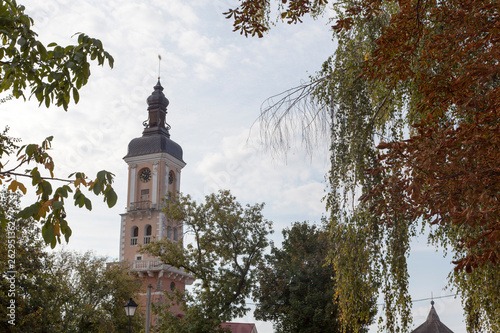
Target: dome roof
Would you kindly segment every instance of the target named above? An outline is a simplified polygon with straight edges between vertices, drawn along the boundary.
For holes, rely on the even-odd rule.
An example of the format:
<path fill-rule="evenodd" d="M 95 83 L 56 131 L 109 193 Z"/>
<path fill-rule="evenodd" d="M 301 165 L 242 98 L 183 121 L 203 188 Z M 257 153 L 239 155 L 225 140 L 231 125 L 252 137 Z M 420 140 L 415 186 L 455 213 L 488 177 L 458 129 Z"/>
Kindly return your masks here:
<path fill-rule="evenodd" d="M 160 81 L 159 79 L 157 83 L 154 87 L 154 90 L 152 94 L 147 98 L 148 110 L 160 108 L 160 109 L 165 110 L 169 103 L 168 99 L 165 96 L 163 92 L 164 89 L 161 85 Z"/>
<path fill-rule="evenodd" d="M 129 143 L 128 148 L 128 152 L 125 158 L 144 155 L 159 153 L 167 153 L 171 155 L 181 161 L 183 161 L 183 152 L 181 146 L 161 133 L 155 134 L 147 135 L 134 139 Z"/>

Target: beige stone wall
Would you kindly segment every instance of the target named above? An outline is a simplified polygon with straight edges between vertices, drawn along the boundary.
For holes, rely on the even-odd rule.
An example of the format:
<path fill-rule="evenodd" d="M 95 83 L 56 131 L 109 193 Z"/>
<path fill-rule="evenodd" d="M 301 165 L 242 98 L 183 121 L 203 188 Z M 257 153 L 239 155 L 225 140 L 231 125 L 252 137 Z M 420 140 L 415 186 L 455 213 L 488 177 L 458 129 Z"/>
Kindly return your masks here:
<path fill-rule="evenodd" d="M 136 311 L 141 311 L 145 318 L 147 306 L 146 304 L 147 300 L 147 288 L 148 284 L 152 284 L 151 299 L 151 304 L 160 304 L 166 301 L 165 300 L 164 291 L 171 292 L 171 283 L 175 283 L 175 288 L 181 291 L 184 291 L 184 283 L 167 278 L 163 277 L 159 278 L 156 274 L 152 277 L 146 276 L 138 279 L 141 281 L 141 288 L 138 299 L 134 301 L 139 305 Z M 170 311 L 180 314 L 183 314 L 179 306 L 174 306 L 170 308 Z M 151 322 L 153 326 L 155 322 L 154 316 L 151 309 Z"/>
<path fill-rule="evenodd" d="M 180 173 L 185 163 L 163 153 L 127 158 L 126 161 L 129 166 L 127 203 L 126 211 L 122 216 L 120 248 L 120 260 L 125 262 L 138 260 L 138 256 L 143 260 L 153 260 L 157 258 L 147 254 L 142 254 L 138 252 L 144 242 L 146 227 L 151 226 L 151 242 L 169 236 L 172 241 L 174 235 L 173 228 L 177 229 L 178 240 L 182 242 L 182 229 L 180 225 L 166 219 L 161 210 L 163 199 L 168 192 L 175 193 L 180 187 Z M 141 284 L 141 291 L 136 301 L 139 305 L 138 311 L 146 312 L 147 285 L 152 284 L 152 302 L 156 303 L 165 301 L 164 292 L 170 290 L 172 282 L 178 290 L 184 291 L 185 285 L 182 275 L 166 275 L 160 277 L 157 271 L 153 272 L 144 271 L 134 272 Z M 146 182 L 140 180 L 139 175 L 146 167 L 151 171 L 151 179 Z M 133 226 L 138 228 L 137 238 L 131 243 Z M 180 307 L 173 307 L 173 311 L 180 313 Z M 151 201 L 150 205 L 144 205 L 144 201 Z M 177 276 L 175 280 L 165 276 Z M 170 184 L 169 177 L 172 172 L 172 181 Z"/>

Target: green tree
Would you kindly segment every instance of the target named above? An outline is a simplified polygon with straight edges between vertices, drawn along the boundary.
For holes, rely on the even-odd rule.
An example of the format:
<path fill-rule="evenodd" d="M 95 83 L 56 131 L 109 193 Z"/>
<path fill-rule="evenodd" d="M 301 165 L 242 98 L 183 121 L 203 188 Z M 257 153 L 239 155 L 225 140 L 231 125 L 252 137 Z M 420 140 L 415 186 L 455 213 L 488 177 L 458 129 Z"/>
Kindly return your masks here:
<path fill-rule="evenodd" d="M 368 313 L 355 302 L 381 291 L 384 295 L 385 328 L 391 332 L 408 330 L 411 322 L 406 258 L 410 253 L 410 239 L 421 231 L 421 222 L 435 226 L 430 238 L 437 244 L 452 248 L 457 271 L 450 274 L 450 285 L 462 294 L 470 330 L 497 330 L 500 311 L 492 286 L 497 286 L 496 275 L 500 254 L 499 156 L 500 98 L 498 57 L 499 17 L 497 1 L 411 1 L 345 0 L 331 4 L 334 37 L 338 42 L 338 48 L 309 83 L 286 92 L 278 102 L 273 102 L 261 112 L 268 141 L 279 148 L 287 147 L 287 117 L 301 116 L 308 129 L 325 128 L 311 125 L 312 120 L 329 121 L 331 145 L 330 191 L 326 204 L 331 214 L 331 231 L 338 248 L 333 257 L 338 286 L 336 298 L 344 327 L 359 328 L 357 321 Z M 247 36 L 262 36 L 270 27 L 271 1 L 242 0 L 237 8 L 227 11 L 226 16 L 234 20 L 234 29 Z M 327 0 L 284 0 L 277 6 L 279 18 L 288 23 L 298 23 L 305 14 L 315 16 L 326 12 Z"/>
<path fill-rule="evenodd" d="M 106 61 L 112 68 L 114 59 L 103 48 L 101 41 L 90 37 L 82 33 L 78 34 L 76 45 L 61 46 L 51 42 L 46 46 L 37 39 L 37 34 L 31 29 L 34 20 L 24 13 L 25 7 L 17 4 L 16 0 L 5 0 L 0 3 L 0 93 L 9 91 L 10 95 L 3 102 L 12 97 L 18 98 L 35 97 L 42 104 L 48 107 L 53 104 L 67 110 L 71 100 L 78 104 L 79 98 L 78 90 L 87 83 L 90 75 L 90 61 L 96 61 L 98 65 L 104 65 Z M 45 242 L 54 247 L 63 235 L 67 242 L 72 233 L 66 219 L 65 201 L 72 192 L 75 205 L 92 210 L 91 201 L 83 194 L 82 189 L 87 188 L 97 195 L 102 195 L 110 208 L 116 203 L 117 197 L 111 185 L 113 181 L 113 174 L 106 171 L 99 172 L 95 179 L 89 179 L 83 172 L 76 172 L 63 179 L 54 176 L 55 164 L 48 152 L 51 146 L 52 137 L 48 137 L 40 144 L 17 145 L 20 140 L 7 136 L 7 127 L 0 135 L 0 184 L 8 185 L 8 190 L 13 192 L 19 189 L 26 195 L 27 186 L 18 179 L 29 178 L 37 196 L 37 200 L 19 213 L 22 218 L 32 217 L 38 221 L 43 221 L 42 234 Z M 0 206 L 0 223 L 5 227 L 7 220 L 4 209 Z M 52 185 L 55 180 L 65 184 L 54 189 Z"/>
<path fill-rule="evenodd" d="M 204 203 L 198 204 L 188 195 L 167 199 L 165 213 L 172 221 L 182 221 L 185 233 L 193 237 L 193 242 L 183 246 L 182 242 L 175 242 L 165 239 L 146 245 L 144 251 L 156 256 L 165 264 L 182 269 L 191 274 L 196 280 L 193 288 L 183 293 L 166 293 L 167 301 L 156 315 L 162 320 L 156 329 L 162 332 L 210 332 L 223 331 L 219 327 L 220 323 L 228 321 L 235 317 L 242 316 L 249 311 L 246 301 L 255 286 L 256 267 L 263 259 L 263 252 L 269 243 L 267 237 L 271 232 L 271 222 L 265 220 L 262 214 L 263 204 L 242 206 L 229 191 L 220 191 L 219 193 L 206 196 Z M 168 311 L 171 305 L 180 305 L 185 315 L 181 317 Z"/>
<path fill-rule="evenodd" d="M 10 222 L 0 231 L 0 242 L 6 246 L 0 247 L 0 269 L 2 273 L 0 291 L 1 295 L 0 300 L 1 332 L 18 332 L 34 330 L 38 327 L 45 327 L 49 330 L 51 323 L 56 321 L 57 315 L 46 311 L 45 301 L 50 301 L 51 290 L 55 287 L 56 281 L 50 278 L 48 274 L 51 256 L 44 251 L 45 247 L 40 237 L 40 231 L 33 219 L 18 219 L 14 217 L 19 213 L 20 197 L 19 193 L 15 193 L 1 189 L 0 194 L 0 204 Z"/>
<path fill-rule="evenodd" d="M 272 245 L 271 253 L 266 256 L 266 261 L 259 266 L 258 277 L 259 286 L 254 293 L 257 304 L 255 314 L 256 319 L 273 321 L 273 325 L 276 332 L 341 332 L 341 327 L 339 322 L 337 306 L 334 302 L 335 292 L 335 277 L 333 267 L 327 258 L 333 247 L 328 230 L 323 226 L 319 228 L 306 222 L 301 223 L 295 222 L 290 229 L 282 230 L 284 238 L 281 249 Z M 367 302 L 369 307 L 375 305 L 373 301 Z M 371 323 L 367 321 L 365 325 Z"/>
<path fill-rule="evenodd" d="M 139 289 L 136 279 L 128 274 L 126 268 L 119 265 L 106 266 L 107 258 L 97 257 L 91 253 L 79 254 L 65 251 L 48 253 L 34 219 L 18 219 L 20 194 L 4 190 L 0 191 L 0 203 L 6 212 L 9 222 L 0 234 L 0 241 L 7 246 L 0 247 L 0 268 L 2 275 L 0 282 L 0 313 L 1 317 L 0 326 L 2 332 L 120 332 L 128 329 L 128 320 L 122 307 Z M 135 327 L 140 329 L 142 320 L 139 315 L 134 320 Z"/>
<path fill-rule="evenodd" d="M 130 297 L 134 297 L 139 291 L 140 284 L 136 278 L 128 274 L 127 267 L 117 264 L 107 265 L 108 258 L 99 257 L 90 252 L 82 254 L 65 251 L 60 251 L 55 254 L 51 264 L 50 275 L 57 281 L 56 292 L 54 296 L 51 311 L 57 311 L 61 314 L 52 332 L 73 332 L 77 333 L 90 332 L 125 332 L 128 328 L 129 320 L 124 311 L 124 305 Z M 132 319 L 134 331 L 138 331 L 143 325 L 143 318 L 138 311 Z"/>
<path fill-rule="evenodd" d="M 358 204 L 359 194 L 367 192 L 379 183 L 380 179 L 367 174 L 366 170 L 377 166 L 377 143 L 382 138 L 401 138 L 405 127 L 404 110 L 407 99 L 402 85 L 402 93 L 383 84 L 367 80 L 363 75 L 364 65 L 368 56 L 373 53 L 377 46 L 376 42 L 397 6 L 388 4 L 384 9 L 369 18 L 353 17 L 350 29 L 334 30 L 334 37 L 338 44 L 335 53 L 325 61 L 322 67 L 310 82 L 284 92 L 279 99 L 269 100 L 261 111 L 263 136 L 269 145 L 279 150 L 285 150 L 289 147 L 288 134 L 294 130 L 288 126 L 287 118 L 298 118 L 308 125 L 300 131 L 304 136 L 304 142 L 310 142 L 310 147 L 314 147 L 313 142 L 324 134 L 331 146 L 331 166 L 328 176 L 330 189 L 326 202 L 330 215 L 329 219 L 332 243 L 337 245 L 332 260 L 336 281 L 334 300 L 337 304 L 343 331 L 360 331 L 363 323 L 369 322 L 372 308 L 366 303 L 359 304 L 358 300 L 372 299 L 381 291 L 385 296 L 385 326 L 390 330 L 409 328 L 411 320 L 411 299 L 408 293 L 408 279 L 406 266 L 409 244 L 405 239 L 407 232 L 394 228 L 393 237 L 380 225 L 377 217 L 372 214 L 368 203 Z M 249 1 L 242 1 L 239 7 L 227 13 L 234 21 L 234 28 L 247 35 L 255 29 L 265 33 L 270 27 L 270 2 Z M 278 16 L 286 23 L 299 23 L 302 16 L 311 14 L 315 17 L 325 12 L 327 1 L 284 1 L 278 8 Z M 347 10 L 355 1 L 341 1 L 332 5 L 332 20 L 346 18 Z M 262 6 L 267 10 L 258 10 L 263 15 L 255 15 L 252 6 Z M 405 226 L 400 218 L 398 226 Z"/>

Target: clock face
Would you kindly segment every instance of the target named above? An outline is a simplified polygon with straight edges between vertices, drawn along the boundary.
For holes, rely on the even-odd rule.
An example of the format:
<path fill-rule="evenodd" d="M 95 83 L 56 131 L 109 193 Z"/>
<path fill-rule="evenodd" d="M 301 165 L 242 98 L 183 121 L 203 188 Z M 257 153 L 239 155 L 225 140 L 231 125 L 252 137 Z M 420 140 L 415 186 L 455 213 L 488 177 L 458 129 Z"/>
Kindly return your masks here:
<path fill-rule="evenodd" d="M 142 181 L 140 182 L 146 183 L 150 181 L 151 179 L 151 170 L 149 168 L 145 168 L 141 170 L 139 174 L 139 179 Z"/>

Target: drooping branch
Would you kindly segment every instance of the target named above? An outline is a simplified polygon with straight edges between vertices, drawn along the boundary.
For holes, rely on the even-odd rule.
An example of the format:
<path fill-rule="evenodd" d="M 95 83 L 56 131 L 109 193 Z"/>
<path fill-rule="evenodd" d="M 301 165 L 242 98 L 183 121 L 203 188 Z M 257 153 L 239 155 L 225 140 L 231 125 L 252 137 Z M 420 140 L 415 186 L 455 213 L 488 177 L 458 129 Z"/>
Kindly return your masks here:
<path fill-rule="evenodd" d="M 258 120 L 260 127 L 260 133 L 266 147 L 271 148 L 272 151 L 285 154 L 290 148 L 296 136 L 296 133 L 301 133 L 301 140 L 308 152 L 312 152 L 314 145 L 320 139 L 328 135 L 330 126 L 329 115 L 329 107 L 326 105 L 322 105 L 314 99 L 314 94 L 320 85 L 326 84 L 328 79 L 326 76 L 318 79 L 289 89 L 279 94 L 270 97 L 263 102 L 261 106 L 261 113 Z"/>

